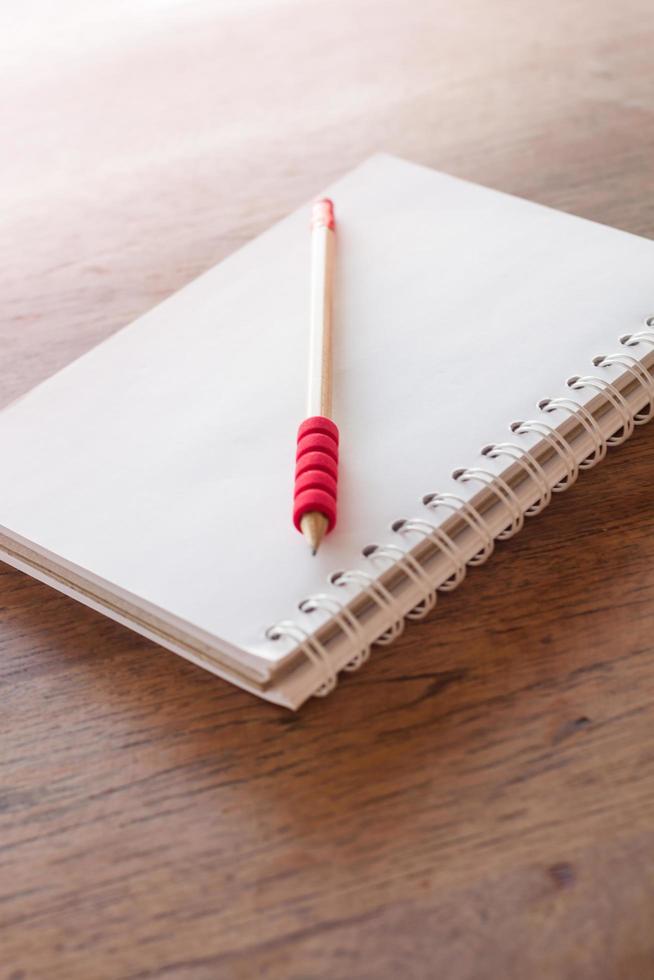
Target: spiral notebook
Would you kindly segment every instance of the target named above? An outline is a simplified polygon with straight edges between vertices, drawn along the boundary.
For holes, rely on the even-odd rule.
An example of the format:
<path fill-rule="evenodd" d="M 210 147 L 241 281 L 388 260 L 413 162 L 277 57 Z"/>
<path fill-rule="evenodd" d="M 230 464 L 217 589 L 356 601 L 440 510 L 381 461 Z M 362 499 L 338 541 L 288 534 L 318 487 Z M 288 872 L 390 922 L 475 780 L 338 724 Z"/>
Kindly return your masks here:
<path fill-rule="evenodd" d="M 382 155 L 375 156 L 326 190 L 338 207 L 334 412 L 342 433 L 339 524 L 314 558 L 291 522 L 295 430 L 303 416 L 309 294 L 309 207 L 301 209 L 0 413 L 0 553 L 5 561 L 157 642 L 150 655 L 168 656 L 165 647 L 258 695 L 291 708 L 333 689 L 341 672 L 361 668 L 376 644 L 391 643 L 408 621 L 430 613 L 440 591 L 476 587 L 468 569 L 489 559 L 497 541 L 510 536 L 651 415 L 654 395 L 653 242 Z"/>

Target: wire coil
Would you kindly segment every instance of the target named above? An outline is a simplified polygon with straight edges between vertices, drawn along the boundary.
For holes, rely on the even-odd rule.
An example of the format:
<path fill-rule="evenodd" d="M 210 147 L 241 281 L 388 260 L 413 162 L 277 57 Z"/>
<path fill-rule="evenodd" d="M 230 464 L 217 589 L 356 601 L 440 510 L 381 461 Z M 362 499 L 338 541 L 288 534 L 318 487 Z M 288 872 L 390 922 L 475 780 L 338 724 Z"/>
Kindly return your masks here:
<path fill-rule="evenodd" d="M 267 639 L 276 640 L 286 637 L 294 640 L 307 658 L 319 672 L 323 679 L 314 693 L 317 696 L 322 697 L 328 695 L 336 687 L 337 675 L 331 658 L 327 650 L 315 635 L 309 633 L 294 621 L 284 620 L 269 628 L 266 632 Z"/>
<path fill-rule="evenodd" d="M 373 567 L 398 568 L 423 598 L 408 611 L 378 576 L 358 568 L 331 573 L 329 584 L 338 589 L 355 588 L 357 597 L 364 595 L 383 613 L 389 625 L 371 641 L 365 627 L 346 602 L 329 593 L 318 593 L 301 600 L 298 608 L 306 617 L 319 610 L 327 614 L 356 652 L 342 669 L 353 672 L 369 659 L 372 644 L 389 645 L 403 632 L 405 621 L 423 618 L 435 607 L 438 593 L 456 589 L 466 576 L 467 567 L 481 565 L 492 555 L 496 541 L 510 538 L 523 527 L 525 516 L 536 516 L 550 503 L 553 493 L 564 491 L 576 481 L 580 471 L 593 467 L 605 457 L 609 446 L 619 445 L 631 435 L 635 425 L 643 425 L 654 416 L 654 377 L 638 358 L 624 351 L 609 355 L 598 355 L 592 360 L 596 368 L 620 367 L 640 386 L 647 399 L 646 405 L 634 413 L 621 390 L 606 377 L 591 375 L 571 377 L 566 384 L 573 391 L 592 391 L 615 411 L 621 427 L 610 436 L 605 436 L 590 409 L 565 395 L 541 400 L 537 405 L 544 416 L 560 410 L 580 424 L 592 446 L 581 462 L 561 431 L 541 418 L 514 423 L 509 427 L 515 436 L 535 435 L 546 444 L 563 467 L 563 475 L 553 484 L 531 450 L 512 441 L 488 445 L 480 453 L 489 460 L 508 458 L 518 465 L 537 492 L 536 499 L 526 507 L 503 476 L 477 466 L 455 470 L 453 477 L 458 483 L 478 482 L 489 489 L 506 512 L 507 523 L 495 533 L 483 513 L 462 495 L 442 492 L 427 493 L 421 501 L 430 514 L 444 508 L 457 517 L 479 545 L 469 558 L 452 535 L 442 527 L 424 518 L 398 519 L 390 526 L 393 532 L 407 541 L 407 550 L 395 544 L 368 545 L 361 554 Z M 293 620 L 283 620 L 265 631 L 269 640 L 291 639 L 321 677 L 315 695 L 324 697 L 336 687 L 337 675 L 332 655 L 316 635 Z M 409 539 L 412 534 L 430 542 L 445 561 L 449 573 L 435 581 L 428 569 L 412 552 Z M 654 346 L 654 315 L 645 318 L 644 329 L 619 337 L 622 347 L 634 348 L 642 344 Z"/>
<path fill-rule="evenodd" d="M 338 587 L 345 587 L 352 584 L 359 587 L 361 591 L 366 593 L 381 610 L 391 614 L 391 625 L 376 638 L 375 642 L 380 645 L 385 645 L 389 644 L 399 637 L 403 631 L 405 623 L 405 618 L 400 604 L 396 598 L 379 579 L 361 569 L 354 569 L 333 573 L 329 578 L 330 583 Z"/>
<path fill-rule="evenodd" d="M 372 560 L 385 559 L 392 565 L 397 565 L 402 568 L 405 574 L 425 595 L 420 602 L 405 614 L 405 618 L 414 620 L 423 618 L 436 604 L 437 594 L 424 568 L 409 551 L 404 551 L 395 545 L 390 544 L 382 546 L 370 546 L 363 551 L 364 556 Z"/>
<path fill-rule="evenodd" d="M 552 412 L 558 409 L 563 411 L 576 418 L 585 430 L 593 444 L 593 451 L 578 463 L 579 469 L 583 470 L 591 468 L 603 459 L 606 455 L 608 443 L 593 415 L 583 406 L 569 398 L 563 396 L 550 399 L 546 399 L 539 402 L 539 408 L 544 412 Z"/>
<path fill-rule="evenodd" d="M 599 393 L 610 402 L 621 420 L 622 425 L 619 431 L 606 439 L 609 446 L 619 445 L 632 435 L 634 427 L 634 420 L 628 404 L 619 390 L 608 380 L 593 376 L 571 377 L 567 383 L 569 388 L 577 390 L 590 389 Z"/>
<path fill-rule="evenodd" d="M 425 539 L 431 540 L 444 554 L 449 560 L 452 566 L 452 572 L 438 587 L 438 591 L 446 592 L 451 591 L 463 581 L 466 573 L 466 565 L 465 558 L 460 548 L 450 536 L 441 528 L 422 519 L 403 519 L 393 523 L 391 527 L 394 532 L 403 535 L 410 533 L 417 533 Z M 434 603 L 436 593 L 434 590 Z"/>
<path fill-rule="evenodd" d="M 431 510 L 435 510 L 440 506 L 447 508 L 463 519 L 473 531 L 481 538 L 482 544 L 480 550 L 466 562 L 467 566 L 475 566 L 483 564 L 493 554 L 495 541 L 492 531 L 482 516 L 467 500 L 455 494 L 447 493 L 433 493 L 425 495 L 422 499 L 423 504 Z"/>
<path fill-rule="evenodd" d="M 346 671 L 353 671 L 359 668 L 370 656 L 370 645 L 365 642 L 365 635 L 362 625 L 349 608 L 334 596 L 323 593 L 319 593 L 306 598 L 300 602 L 298 607 L 301 612 L 308 613 L 318 610 L 327 612 L 358 650 L 354 657 L 342 668 Z"/>
<path fill-rule="evenodd" d="M 541 512 L 551 501 L 552 491 L 543 468 L 529 450 L 511 443 L 501 443 L 485 447 L 481 454 L 491 458 L 509 457 L 521 466 L 529 478 L 533 480 L 540 492 L 537 500 L 524 511 L 524 516 L 534 516 Z"/>
<path fill-rule="evenodd" d="M 460 482 L 476 481 L 485 485 L 494 492 L 500 501 L 505 505 L 511 516 L 511 521 L 505 528 L 494 536 L 499 540 L 508 539 L 524 527 L 524 512 L 518 498 L 513 490 L 501 476 L 479 467 L 473 467 L 456 471 L 452 474 L 454 479 Z"/>
<path fill-rule="evenodd" d="M 599 355 L 592 360 L 595 366 L 607 367 L 617 364 L 624 367 L 627 371 L 643 388 L 648 398 L 648 406 L 646 411 L 641 410 L 633 416 L 634 425 L 642 425 L 649 421 L 654 413 L 654 380 L 650 374 L 636 358 L 631 355 L 623 353 L 609 355 Z"/>

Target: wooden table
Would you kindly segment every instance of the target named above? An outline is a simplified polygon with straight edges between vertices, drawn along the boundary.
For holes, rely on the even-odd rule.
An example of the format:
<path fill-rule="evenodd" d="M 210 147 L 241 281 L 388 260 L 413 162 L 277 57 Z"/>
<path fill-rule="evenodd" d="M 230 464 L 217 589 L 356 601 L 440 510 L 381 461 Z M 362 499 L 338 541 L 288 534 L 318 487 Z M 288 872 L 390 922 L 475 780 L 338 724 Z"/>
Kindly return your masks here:
<path fill-rule="evenodd" d="M 520 978 L 641 980 L 654 975 L 654 508 L 654 424 L 582 479 L 455 593 L 325 701 L 313 701 L 297 717 L 252 698 L 3 565 L 1 575 L 0 974 L 4 980 L 126 978 Z M 97 2 L 32 0 L 2 12 L 0 79 L 5 105 L 1 175 L 1 400 L 8 402 L 210 266 L 372 152 L 380 149 L 641 234 L 654 236 L 654 11 L 650 0 L 523 0 L 270 2 Z"/>

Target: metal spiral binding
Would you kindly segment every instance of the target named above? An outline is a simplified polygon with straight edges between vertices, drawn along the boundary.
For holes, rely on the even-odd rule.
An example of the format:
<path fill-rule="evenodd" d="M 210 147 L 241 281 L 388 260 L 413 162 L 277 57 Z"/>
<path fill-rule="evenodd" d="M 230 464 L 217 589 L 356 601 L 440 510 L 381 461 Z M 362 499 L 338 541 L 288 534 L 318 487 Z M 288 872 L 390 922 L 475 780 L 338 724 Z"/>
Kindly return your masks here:
<path fill-rule="evenodd" d="M 430 579 L 423 567 L 410 552 L 406 552 L 394 545 L 383 546 L 371 545 L 364 549 L 363 554 L 374 561 L 379 558 L 385 559 L 391 564 L 400 566 L 408 577 L 420 589 L 425 593 L 424 598 L 412 609 L 405 614 L 405 618 L 414 620 L 422 618 L 433 608 L 436 602 L 437 594 L 431 585 Z"/>
<path fill-rule="evenodd" d="M 619 445 L 632 435 L 634 427 L 634 420 L 628 405 L 621 392 L 608 380 L 593 376 L 571 377 L 567 383 L 571 389 L 580 390 L 587 388 L 594 390 L 603 395 L 610 402 L 622 421 L 621 429 L 616 434 L 606 439 L 609 446 Z"/>
<path fill-rule="evenodd" d="M 300 602 L 298 608 L 305 613 L 309 613 L 319 609 L 328 613 L 355 645 L 362 647 L 353 658 L 342 668 L 346 671 L 353 671 L 359 668 L 370 656 L 370 645 L 365 642 L 365 635 L 361 624 L 348 607 L 333 596 L 323 593 L 319 593 L 306 598 Z"/>
<path fill-rule="evenodd" d="M 563 396 L 550 399 L 545 399 L 537 403 L 542 412 L 551 412 L 559 409 L 567 412 L 578 420 L 587 433 L 593 444 L 593 450 L 585 459 L 578 463 L 578 467 L 582 470 L 591 468 L 605 458 L 608 444 L 597 422 L 590 412 L 583 406 L 572 400 Z"/>
<path fill-rule="evenodd" d="M 511 523 L 501 531 L 494 536 L 499 540 L 508 539 L 524 527 L 524 512 L 515 493 L 502 477 L 482 468 L 474 467 L 455 471 L 452 475 L 454 479 L 460 482 L 476 481 L 484 484 L 497 495 L 500 501 L 505 504 L 511 515 Z"/>
<path fill-rule="evenodd" d="M 329 577 L 330 584 L 340 587 L 344 587 L 351 584 L 359 586 L 382 610 L 391 612 L 394 617 L 391 624 L 375 641 L 378 645 L 385 645 L 389 644 L 399 637 L 403 631 L 405 623 L 405 617 L 398 601 L 382 582 L 363 570 L 355 569 L 333 573 Z"/>
<path fill-rule="evenodd" d="M 431 493 L 423 496 L 422 502 L 428 509 L 435 510 L 440 506 L 447 508 L 463 519 L 468 525 L 482 540 L 482 545 L 479 551 L 466 562 L 467 566 L 479 566 L 489 559 L 494 550 L 495 540 L 491 530 L 476 509 L 470 505 L 468 501 L 458 495 L 449 493 Z"/>
<path fill-rule="evenodd" d="M 645 319 L 645 325 L 648 329 L 637 332 L 633 334 L 625 334 L 620 337 L 620 343 L 626 346 L 634 346 L 641 342 L 645 342 L 654 345 L 654 316 L 650 316 Z"/>
<path fill-rule="evenodd" d="M 501 443 L 488 446 L 482 449 L 482 454 L 490 458 L 509 457 L 522 466 L 526 473 L 536 484 L 540 492 L 538 500 L 524 511 L 525 516 L 534 516 L 541 512 L 551 501 L 552 492 L 544 470 L 540 464 L 528 450 L 511 443 Z"/>
<path fill-rule="evenodd" d="M 266 632 L 267 639 L 277 640 L 285 636 L 295 640 L 307 658 L 324 676 L 324 680 L 313 694 L 320 697 L 327 696 L 337 685 L 337 674 L 335 670 L 329 653 L 315 635 L 309 633 L 294 621 L 284 620 L 269 628 Z"/>
<path fill-rule="evenodd" d="M 450 536 L 441 528 L 422 519 L 401 519 L 392 523 L 391 528 L 394 532 L 402 535 L 413 532 L 420 534 L 425 539 L 429 539 L 439 547 L 451 562 L 453 569 L 452 573 L 434 592 L 434 604 L 436 599 L 436 591 L 446 592 L 451 591 L 463 581 L 466 573 L 466 562 L 461 550 Z M 402 550 L 394 548 L 397 552 Z"/>
<path fill-rule="evenodd" d="M 598 355 L 592 360 L 595 367 L 621 366 L 639 383 L 647 395 L 647 406 L 633 414 L 622 392 L 608 379 L 592 375 L 571 377 L 566 384 L 573 390 L 589 389 L 599 394 L 611 404 L 622 424 L 620 431 L 606 438 L 588 408 L 565 396 L 543 399 L 537 404 L 541 412 L 547 414 L 560 410 L 575 418 L 590 439 L 593 448 L 582 461 L 578 461 L 571 446 L 557 429 L 542 419 L 515 422 L 509 427 L 515 435 L 535 434 L 547 444 L 563 465 L 564 474 L 552 487 L 543 467 L 529 450 L 511 442 L 491 444 L 480 451 L 488 459 L 507 457 L 519 464 L 538 490 L 538 499 L 524 510 L 515 492 L 502 476 L 478 467 L 456 470 L 452 478 L 462 483 L 476 480 L 491 489 L 510 515 L 510 523 L 496 534 L 477 508 L 458 494 L 433 492 L 423 496 L 422 503 L 431 513 L 444 507 L 461 519 L 481 542 L 479 549 L 468 560 L 453 538 L 441 527 L 421 518 L 402 519 L 392 522 L 391 531 L 402 536 L 416 534 L 434 543 L 452 567 L 450 575 L 436 587 L 426 569 L 411 552 L 392 544 L 367 546 L 361 554 L 371 562 L 386 561 L 390 565 L 401 568 L 405 575 L 423 594 L 421 601 L 406 613 L 393 593 L 374 575 L 359 569 L 336 572 L 329 576 L 328 582 L 337 588 L 356 587 L 358 595 L 364 593 L 385 613 L 390 615 L 391 623 L 373 642 L 382 645 L 390 644 L 401 634 L 406 620 L 422 618 L 435 606 L 438 592 L 452 591 L 464 580 L 468 566 L 480 566 L 492 555 L 496 540 L 510 538 L 524 526 L 524 517 L 539 514 L 551 500 L 552 493 L 564 491 L 576 481 L 579 471 L 591 468 L 606 456 L 607 447 L 620 444 L 632 434 L 635 425 L 642 425 L 654 416 L 654 378 L 638 359 L 623 351 L 610 355 Z M 371 655 L 363 626 L 346 603 L 327 593 L 319 593 L 302 600 L 299 605 L 300 612 L 309 615 L 319 609 L 327 613 L 358 651 L 342 669 L 349 672 L 358 669 Z M 267 629 L 266 636 L 272 640 L 291 638 L 324 678 L 315 693 L 321 697 L 331 692 L 337 684 L 337 674 L 329 652 L 316 636 L 293 620 L 285 620 Z M 654 315 L 645 320 L 645 329 L 619 337 L 622 347 L 633 347 L 642 343 L 654 346 Z"/>
<path fill-rule="evenodd" d="M 649 421 L 654 413 L 654 380 L 638 360 L 629 354 L 620 353 L 612 355 L 599 355 L 592 359 L 595 366 L 610 366 L 616 364 L 625 367 L 634 379 L 639 382 L 644 389 L 648 397 L 648 411 L 641 410 L 633 416 L 634 425 L 642 425 Z"/>
<path fill-rule="evenodd" d="M 528 420 L 530 421 L 512 423 L 510 427 L 512 432 L 519 434 L 534 432 L 538 434 L 562 460 L 566 470 L 565 474 L 552 488 L 552 492 L 563 492 L 577 480 L 579 469 L 579 465 L 568 443 L 554 427 L 541 420 Z"/>

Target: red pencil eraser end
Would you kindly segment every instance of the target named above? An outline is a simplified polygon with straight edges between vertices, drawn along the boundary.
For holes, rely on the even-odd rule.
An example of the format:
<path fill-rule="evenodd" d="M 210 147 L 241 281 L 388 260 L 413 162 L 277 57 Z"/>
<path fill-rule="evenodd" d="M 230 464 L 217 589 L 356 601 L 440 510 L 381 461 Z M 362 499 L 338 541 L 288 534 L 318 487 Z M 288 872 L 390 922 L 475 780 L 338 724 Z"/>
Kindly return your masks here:
<path fill-rule="evenodd" d="M 311 224 L 313 228 L 324 226 L 334 230 L 335 224 L 333 202 L 327 198 L 323 198 L 314 202 L 312 212 L 312 219 Z"/>

